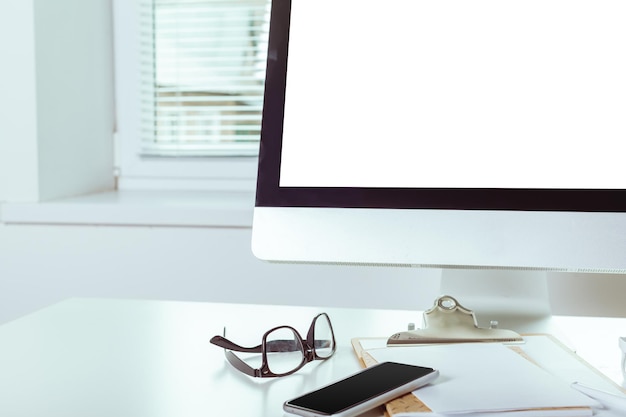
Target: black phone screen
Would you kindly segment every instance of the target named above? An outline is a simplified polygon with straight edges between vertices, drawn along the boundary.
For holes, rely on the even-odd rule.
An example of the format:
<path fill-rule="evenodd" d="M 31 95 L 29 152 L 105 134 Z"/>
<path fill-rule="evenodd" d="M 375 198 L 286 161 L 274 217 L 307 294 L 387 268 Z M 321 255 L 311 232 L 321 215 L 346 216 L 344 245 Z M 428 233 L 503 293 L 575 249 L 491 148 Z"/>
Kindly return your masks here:
<path fill-rule="evenodd" d="M 375 366 L 342 380 L 297 398 L 288 402 L 289 405 L 317 411 L 326 414 L 334 414 L 351 407 L 364 402 L 381 394 L 401 386 L 413 380 L 420 378 L 433 372 L 432 368 L 389 362 L 386 362 Z"/>

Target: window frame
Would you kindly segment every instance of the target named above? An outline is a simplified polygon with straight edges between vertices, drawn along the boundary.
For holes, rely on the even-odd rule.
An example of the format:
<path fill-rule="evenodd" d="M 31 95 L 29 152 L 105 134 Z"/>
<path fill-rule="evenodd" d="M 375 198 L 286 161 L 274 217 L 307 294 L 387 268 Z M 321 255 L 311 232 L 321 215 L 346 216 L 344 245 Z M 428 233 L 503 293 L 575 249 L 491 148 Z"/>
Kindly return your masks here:
<path fill-rule="evenodd" d="M 113 25 L 115 76 L 115 107 L 116 126 L 113 145 L 114 149 L 117 184 L 117 188 L 122 190 L 149 189 L 188 190 L 255 191 L 258 156 L 155 157 L 140 155 L 142 141 L 140 127 L 141 118 L 139 78 L 140 70 L 139 51 L 140 27 L 140 0 L 113 0 Z"/>

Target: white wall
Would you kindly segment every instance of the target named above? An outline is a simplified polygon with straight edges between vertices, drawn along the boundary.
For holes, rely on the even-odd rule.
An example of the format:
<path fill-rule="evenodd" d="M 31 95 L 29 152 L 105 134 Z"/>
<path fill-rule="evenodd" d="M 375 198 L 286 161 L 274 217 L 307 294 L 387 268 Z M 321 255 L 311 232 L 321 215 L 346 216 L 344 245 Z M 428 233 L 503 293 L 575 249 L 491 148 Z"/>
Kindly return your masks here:
<path fill-rule="evenodd" d="M 0 225 L 0 324 L 69 297 L 110 297 L 307 305 L 422 309 L 431 305 L 438 292 L 438 271 L 383 268 L 269 264 L 255 259 L 250 252 L 250 228 L 205 228 L 15 225 Z"/>
<path fill-rule="evenodd" d="M 113 147 L 112 136 L 114 128 L 112 11 L 110 0 L 85 1 L 81 0 L 35 0 L 35 50 L 37 69 L 36 75 L 39 179 L 39 200 L 46 200 L 113 188 Z"/>
<path fill-rule="evenodd" d="M 32 1 L 16 0 L 6 0 L 0 6 L 0 55 L 2 62 L 0 69 L 0 201 L 9 197 L 19 200 L 31 200 L 36 198 L 37 180 L 38 173 L 36 156 L 37 148 L 36 100 L 35 75 L 34 32 L 34 5 Z"/>
<path fill-rule="evenodd" d="M 308 305 L 422 310 L 430 307 L 439 293 L 439 270 L 426 269 L 342 266 L 270 264 L 255 259 L 250 250 L 250 229 L 245 227 L 164 227 L 37 225 L 0 224 L 0 324 L 70 297 L 112 297 L 150 299 Z M 626 290 L 625 276 L 572 274 L 551 274 L 549 282 L 554 314 L 626 316 L 626 304 L 622 301 Z M 416 315 L 416 323 L 420 323 L 421 317 Z"/>
<path fill-rule="evenodd" d="M 0 54 L 2 61 L 0 72 L 0 195 L 0 201 L 40 201 L 114 188 L 112 136 L 114 128 L 113 109 L 112 8 L 109 0 L 86 1 L 80 0 L 5 0 L 0 5 Z"/>

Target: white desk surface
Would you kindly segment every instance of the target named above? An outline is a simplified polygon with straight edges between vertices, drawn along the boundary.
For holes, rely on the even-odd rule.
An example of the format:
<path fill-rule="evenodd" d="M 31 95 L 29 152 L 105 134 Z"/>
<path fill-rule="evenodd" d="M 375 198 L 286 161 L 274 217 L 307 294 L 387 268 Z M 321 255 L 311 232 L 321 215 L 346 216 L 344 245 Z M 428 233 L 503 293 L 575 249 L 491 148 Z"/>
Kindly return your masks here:
<path fill-rule="evenodd" d="M 421 312 L 179 302 L 93 299 L 71 299 L 0 326 L 0 416 L 21 417 L 102 417 L 283 416 L 282 402 L 304 392 L 357 371 L 360 367 L 350 345 L 351 337 L 385 336 L 404 329 L 409 322 L 421 323 Z M 292 376 L 282 378 L 254 379 L 239 373 L 225 361 L 222 349 L 210 344 L 209 339 L 227 327 L 229 339 L 242 344 L 258 344 L 263 333 L 271 327 L 288 323 L 305 334 L 314 315 L 325 310 L 332 319 L 338 344 L 337 354 L 328 361 L 309 364 Z M 570 338 L 571 343 L 583 342 L 583 357 L 621 384 L 617 336 L 626 334 L 626 319 L 589 319 L 563 318 L 565 333 L 575 330 L 578 335 Z M 607 323 L 611 331 L 602 330 L 600 323 Z M 367 416 L 379 416 L 380 411 L 372 411 Z"/>

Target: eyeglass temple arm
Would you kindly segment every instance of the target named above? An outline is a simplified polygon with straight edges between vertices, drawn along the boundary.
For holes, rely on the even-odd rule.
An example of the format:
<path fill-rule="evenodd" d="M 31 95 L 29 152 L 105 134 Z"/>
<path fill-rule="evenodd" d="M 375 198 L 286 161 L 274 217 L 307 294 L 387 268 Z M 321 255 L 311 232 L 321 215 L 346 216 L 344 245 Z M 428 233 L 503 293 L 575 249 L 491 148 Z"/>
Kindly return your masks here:
<path fill-rule="evenodd" d="M 224 352 L 227 360 L 237 369 L 242 372 L 250 376 L 255 377 L 260 376 L 260 370 L 253 368 L 229 350 L 225 350 Z"/>
<path fill-rule="evenodd" d="M 292 352 L 300 350 L 300 346 L 298 342 L 293 340 L 274 340 L 266 343 L 267 352 Z M 313 347 L 317 349 L 320 348 L 324 348 L 328 347 L 332 345 L 332 340 L 315 340 Z"/>
<path fill-rule="evenodd" d="M 222 336 L 217 335 L 211 338 L 210 343 L 226 349 L 242 352 L 257 353 L 262 352 L 262 346 L 260 345 L 253 347 L 247 348 L 249 347 L 242 347 L 227 339 Z"/>
<path fill-rule="evenodd" d="M 243 347 L 219 335 L 211 338 L 210 342 L 213 344 L 226 349 L 242 352 L 254 353 L 258 353 L 262 352 L 262 344 L 254 347 Z M 293 340 L 273 340 L 266 343 L 266 348 L 268 352 L 291 352 L 300 350 L 299 344 Z M 321 348 L 330 346 L 332 342 L 329 340 L 314 340 L 314 348 Z"/>

